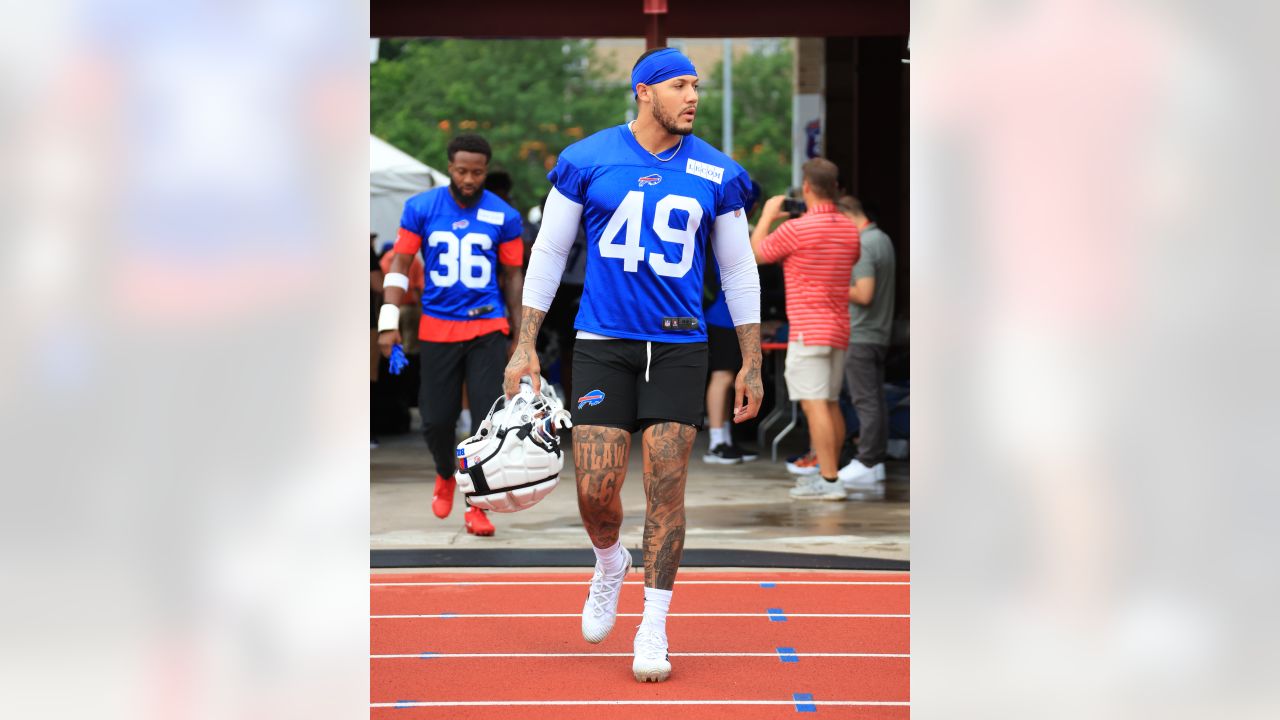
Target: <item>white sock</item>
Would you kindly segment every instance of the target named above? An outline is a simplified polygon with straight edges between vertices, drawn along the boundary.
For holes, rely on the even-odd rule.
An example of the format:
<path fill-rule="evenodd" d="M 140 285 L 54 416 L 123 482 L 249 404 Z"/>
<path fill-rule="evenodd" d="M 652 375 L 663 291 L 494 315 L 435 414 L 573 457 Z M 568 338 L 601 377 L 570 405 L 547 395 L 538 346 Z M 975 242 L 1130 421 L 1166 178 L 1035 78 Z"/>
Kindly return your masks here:
<path fill-rule="evenodd" d="M 732 425 L 730 421 L 725 421 L 722 426 L 722 431 L 724 435 L 725 442 L 731 445 L 733 444 L 732 442 L 731 429 Z"/>
<path fill-rule="evenodd" d="M 621 572 L 625 564 L 625 559 L 623 555 L 626 551 L 621 547 L 620 542 L 616 542 L 609 547 L 601 549 L 593 546 L 594 551 L 598 562 L 606 574 L 610 576 L 615 576 Z"/>
<path fill-rule="evenodd" d="M 725 428 L 721 427 L 710 427 L 710 444 L 712 448 L 729 443 L 729 435 Z"/>
<path fill-rule="evenodd" d="M 645 597 L 642 626 L 646 626 L 659 632 L 665 636 L 666 620 L 673 591 L 647 587 L 643 588 Z"/>

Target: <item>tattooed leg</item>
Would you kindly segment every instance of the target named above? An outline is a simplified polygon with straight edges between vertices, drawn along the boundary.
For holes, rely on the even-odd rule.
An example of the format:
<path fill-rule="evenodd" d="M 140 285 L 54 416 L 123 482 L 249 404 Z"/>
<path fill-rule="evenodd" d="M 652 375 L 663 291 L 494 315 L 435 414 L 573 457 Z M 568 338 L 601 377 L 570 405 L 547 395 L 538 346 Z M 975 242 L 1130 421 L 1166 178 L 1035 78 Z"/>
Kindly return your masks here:
<path fill-rule="evenodd" d="M 643 543 L 645 571 L 645 586 L 666 590 L 672 590 L 682 555 L 685 533 L 684 497 L 689 458 L 696 432 L 692 426 L 673 422 L 663 422 L 651 426 L 643 432 L 644 480 L 647 501 Z"/>
<path fill-rule="evenodd" d="M 595 548 L 606 548 L 617 542 L 623 517 L 622 503 L 620 493 L 625 476 L 631 442 L 631 434 L 621 429 L 601 426 L 579 425 L 573 427 L 573 448 L 580 515 Z"/>

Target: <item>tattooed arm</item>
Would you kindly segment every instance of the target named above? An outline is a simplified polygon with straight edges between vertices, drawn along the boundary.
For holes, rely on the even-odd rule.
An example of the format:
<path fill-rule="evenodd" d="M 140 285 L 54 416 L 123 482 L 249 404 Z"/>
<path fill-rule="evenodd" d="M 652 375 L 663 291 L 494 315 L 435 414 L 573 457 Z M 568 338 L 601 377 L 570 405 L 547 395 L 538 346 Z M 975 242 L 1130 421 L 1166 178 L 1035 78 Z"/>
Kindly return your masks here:
<path fill-rule="evenodd" d="M 525 305 L 516 348 L 506 367 L 504 379 L 504 391 L 509 399 L 519 391 L 519 383 L 522 376 L 528 375 L 532 377 L 534 391 L 540 390 L 540 365 L 536 350 L 536 339 L 546 313 Z"/>
<path fill-rule="evenodd" d="M 735 326 L 738 337 L 743 363 L 735 381 L 735 398 L 734 421 L 740 423 L 755 417 L 759 411 L 763 395 L 761 372 L 760 324 L 756 323 Z"/>

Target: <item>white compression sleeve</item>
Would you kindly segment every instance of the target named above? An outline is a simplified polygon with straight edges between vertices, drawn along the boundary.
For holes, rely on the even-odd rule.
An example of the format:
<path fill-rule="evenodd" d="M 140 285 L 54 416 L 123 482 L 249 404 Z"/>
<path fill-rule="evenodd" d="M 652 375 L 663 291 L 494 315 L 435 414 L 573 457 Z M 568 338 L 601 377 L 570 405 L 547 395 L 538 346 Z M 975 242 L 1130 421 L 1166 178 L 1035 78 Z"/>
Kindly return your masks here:
<path fill-rule="evenodd" d="M 721 284 L 725 294 L 728 307 L 735 326 L 760 322 L 760 306 L 761 300 L 759 274 L 751 246 L 745 213 L 738 215 L 727 213 L 716 218 L 713 232 L 712 243 L 714 255 L 720 266 Z"/>
<path fill-rule="evenodd" d="M 540 228 L 531 251 L 530 263 L 524 279 L 523 305 L 545 312 L 550 306 L 560 284 L 569 253 L 577 234 L 583 208 L 553 188 L 545 204 Z"/>

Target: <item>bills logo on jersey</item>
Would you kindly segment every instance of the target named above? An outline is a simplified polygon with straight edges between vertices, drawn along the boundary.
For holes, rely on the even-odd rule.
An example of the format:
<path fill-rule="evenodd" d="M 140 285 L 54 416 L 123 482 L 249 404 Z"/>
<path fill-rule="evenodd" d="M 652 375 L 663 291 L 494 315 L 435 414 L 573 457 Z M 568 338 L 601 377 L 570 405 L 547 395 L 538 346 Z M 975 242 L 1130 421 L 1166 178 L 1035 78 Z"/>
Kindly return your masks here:
<path fill-rule="evenodd" d="M 641 187 L 659 184 L 662 179 L 661 175 L 654 173 L 639 178 L 638 182 L 638 186 Z"/>
<path fill-rule="evenodd" d="M 453 230 L 458 230 L 467 228 L 469 226 L 469 222 L 466 218 L 455 221 L 451 226 Z"/>
<path fill-rule="evenodd" d="M 605 400 L 605 395 L 600 389 L 595 389 L 581 396 L 578 400 L 578 409 L 582 409 L 587 406 L 595 406 L 600 404 Z"/>

